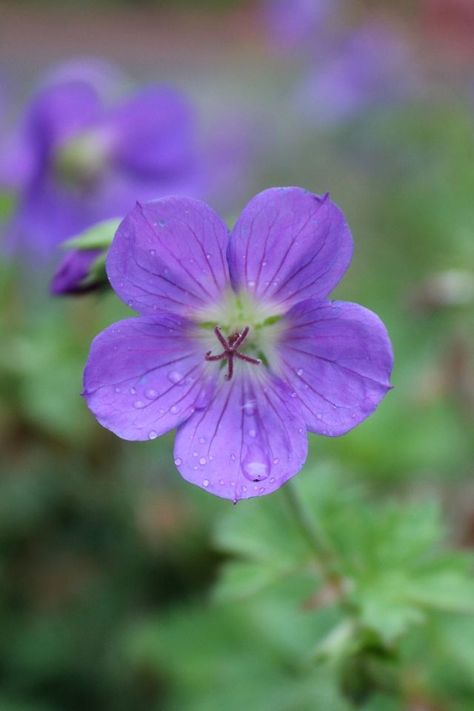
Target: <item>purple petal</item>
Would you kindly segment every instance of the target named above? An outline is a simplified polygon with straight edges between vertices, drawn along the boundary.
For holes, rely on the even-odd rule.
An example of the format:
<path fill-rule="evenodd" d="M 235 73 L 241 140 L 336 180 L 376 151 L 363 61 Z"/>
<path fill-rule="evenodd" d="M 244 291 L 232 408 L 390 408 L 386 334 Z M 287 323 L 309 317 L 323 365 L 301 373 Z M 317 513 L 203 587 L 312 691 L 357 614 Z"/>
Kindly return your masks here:
<path fill-rule="evenodd" d="M 192 325 L 182 319 L 162 314 L 154 319 L 148 318 L 135 318 L 119 322 L 109 327 L 94 339 L 84 374 L 84 393 L 88 406 L 102 425 L 124 439 L 133 440 L 153 439 L 177 426 L 191 415 L 196 407 L 204 406 L 210 385 L 205 373 L 205 364 L 203 350 L 198 340 L 192 338 Z"/>
<path fill-rule="evenodd" d="M 255 295 L 258 299 L 282 305 L 285 309 L 300 301 L 310 298 L 324 299 L 341 279 L 348 267 L 352 256 L 352 236 L 341 211 L 327 196 L 319 197 L 300 188 L 291 187 L 269 189 L 259 194 L 247 205 L 232 231 L 229 247 L 229 265 L 232 282 L 237 290 L 246 289 Z"/>
<path fill-rule="evenodd" d="M 114 134 L 116 143 L 114 157 L 116 164 L 129 173 L 148 180 L 172 180 L 182 172 L 188 173 L 194 168 L 195 136 L 195 122 L 192 108 L 182 94 L 164 87 L 152 87 L 141 92 L 111 112 L 107 120 Z"/>
<path fill-rule="evenodd" d="M 220 300 L 229 280 L 225 255 L 228 239 L 227 228 L 218 216 L 204 203 L 193 199 L 181 197 L 170 197 L 143 205 L 138 204 L 119 226 L 107 259 L 107 271 L 111 284 L 119 296 L 131 307 L 144 314 L 149 314 L 159 310 L 190 316 L 203 308 Z"/>
<path fill-rule="evenodd" d="M 392 347 L 384 324 L 373 312 L 357 304 L 341 302 L 318 303 L 312 299 L 294 306 L 285 317 L 288 329 L 284 332 L 279 348 L 281 359 L 281 367 L 287 381 L 300 400 L 308 429 L 319 434 L 334 436 L 343 434 L 357 425 L 372 413 L 391 386 L 389 381 L 393 363 Z"/>
<path fill-rule="evenodd" d="M 257 379 L 250 370 L 256 366 L 239 363 L 238 371 L 231 381 L 225 381 L 222 376 L 213 399 L 204 412 L 197 412 L 178 429 L 175 445 L 175 463 L 184 478 L 218 496 L 235 501 L 270 493 L 277 489 L 302 468 L 307 455 L 307 438 L 304 420 L 298 401 L 291 398 L 289 388 L 275 378 L 271 379 L 263 374 Z"/>

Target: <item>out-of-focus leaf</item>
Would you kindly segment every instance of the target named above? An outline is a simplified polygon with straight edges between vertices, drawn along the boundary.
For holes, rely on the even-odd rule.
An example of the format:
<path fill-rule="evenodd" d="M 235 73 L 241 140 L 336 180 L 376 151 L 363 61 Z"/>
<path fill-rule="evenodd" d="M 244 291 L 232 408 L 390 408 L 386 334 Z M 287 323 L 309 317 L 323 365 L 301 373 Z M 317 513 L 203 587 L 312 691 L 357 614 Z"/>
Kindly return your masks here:
<path fill-rule="evenodd" d="M 62 246 L 68 249 L 82 249 L 86 250 L 95 249 L 107 249 L 111 244 L 116 231 L 122 219 L 114 218 L 99 222 L 82 233 L 65 241 Z"/>

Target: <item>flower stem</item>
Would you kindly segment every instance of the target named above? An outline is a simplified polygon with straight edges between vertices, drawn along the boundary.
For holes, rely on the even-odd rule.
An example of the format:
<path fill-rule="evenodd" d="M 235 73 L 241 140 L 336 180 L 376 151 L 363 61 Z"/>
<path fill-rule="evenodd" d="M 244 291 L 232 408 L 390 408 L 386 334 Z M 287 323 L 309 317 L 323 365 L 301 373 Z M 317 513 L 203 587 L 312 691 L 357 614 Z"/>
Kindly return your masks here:
<path fill-rule="evenodd" d="M 302 500 L 296 487 L 293 481 L 290 480 L 282 489 L 286 498 L 289 507 L 302 533 L 306 539 L 315 555 L 320 571 L 328 586 L 329 586 L 342 595 L 344 591 L 344 579 L 338 571 L 334 558 L 334 554 L 328 541 L 324 533 L 310 514 L 305 504 Z"/>

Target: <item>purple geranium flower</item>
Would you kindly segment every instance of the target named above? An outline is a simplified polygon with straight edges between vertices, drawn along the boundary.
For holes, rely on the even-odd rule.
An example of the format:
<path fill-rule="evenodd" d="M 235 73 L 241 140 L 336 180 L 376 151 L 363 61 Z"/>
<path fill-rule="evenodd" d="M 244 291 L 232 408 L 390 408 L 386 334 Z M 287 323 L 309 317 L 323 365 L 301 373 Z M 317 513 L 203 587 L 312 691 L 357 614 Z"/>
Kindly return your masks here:
<path fill-rule="evenodd" d="M 38 90 L 28 109 L 22 128 L 11 137 L 7 168 L 0 166 L 0 177 L 18 191 L 17 209 L 9 229 L 12 247 L 24 247 L 26 252 L 49 256 L 60 241 L 80 232 L 92 224 L 101 220 L 126 214 L 134 205 L 136 199 L 149 200 L 170 193 L 193 193 L 198 192 L 194 138 L 194 115 L 188 101 L 178 92 L 163 86 L 151 86 L 113 105 L 104 100 L 105 88 L 88 72 L 82 80 L 76 68 L 70 67 Z"/>
<path fill-rule="evenodd" d="M 171 196 L 146 205 L 138 204 L 120 225 L 106 261 L 109 279 L 118 296 L 141 315 L 110 326 L 94 340 L 84 374 L 84 397 L 100 423 L 126 440 L 152 440 L 176 427 L 175 464 L 184 478 L 214 494 L 234 501 L 273 492 L 301 469 L 307 456 L 307 431 L 332 436 L 344 434 L 371 414 L 388 390 L 393 358 L 387 331 L 377 315 L 357 304 L 326 300 L 347 269 L 352 255 L 352 236 L 341 211 L 327 196 L 319 197 L 298 187 L 268 189 L 254 197 L 244 210 L 231 233 L 213 210 L 201 201 Z"/>

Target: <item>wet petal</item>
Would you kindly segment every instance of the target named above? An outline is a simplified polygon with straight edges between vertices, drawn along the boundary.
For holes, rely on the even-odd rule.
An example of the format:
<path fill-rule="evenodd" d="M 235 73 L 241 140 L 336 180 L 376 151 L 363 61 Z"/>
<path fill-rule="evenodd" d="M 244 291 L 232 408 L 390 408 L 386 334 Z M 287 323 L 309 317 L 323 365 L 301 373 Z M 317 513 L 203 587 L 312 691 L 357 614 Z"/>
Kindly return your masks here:
<path fill-rule="evenodd" d="M 236 289 L 247 289 L 258 298 L 282 305 L 287 309 L 297 302 L 310 298 L 324 299 L 338 283 L 347 269 L 352 255 L 352 237 L 342 212 L 327 196 L 319 197 L 300 188 L 271 188 L 259 194 L 247 205 L 232 231 L 229 248 L 229 264 L 232 282 Z"/>
<path fill-rule="evenodd" d="M 228 238 L 227 228 L 214 211 L 201 201 L 182 197 L 167 197 L 154 202 L 136 206 L 123 221 L 119 227 L 107 259 L 107 272 L 114 290 L 129 306 L 144 314 L 163 311 L 186 315 L 191 315 L 220 299 L 228 283 L 228 271 L 225 255 Z"/>
<path fill-rule="evenodd" d="M 178 429 L 175 445 L 175 464 L 185 479 L 221 497 L 235 501 L 270 493 L 277 489 L 302 468 L 307 455 L 307 434 L 302 414 L 297 400 L 291 398 L 289 389 L 276 379 L 261 373 L 257 379 L 251 370 L 256 366 L 238 362 L 235 376 L 229 383 L 222 378 L 213 398 L 206 410 L 196 413 Z"/>
<path fill-rule="evenodd" d="M 102 425 L 124 439 L 133 440 L 143 440 L 152 439 L 172 429 L 185 420 L 194 412 L 195 408 L 205 406 L 211 384 L 205 375 L 206 367 L 200 342 L 192 338 L 192 327 L 188 322 L 173 316 L 162 315 L 159 319 L 135 318 L 119 322 L 109 327 L 94 339 L 84 373 L 84 393 L 88 406 Z"/>
<path fill-rule="evenodd" d="M 357 425 L 372 413 L 391 386 L 389 381 L 393 363 L 392 347 L 384 324 L 373 312 L 357 304 L 337 301 L 320 303 L 310 300 L 294 306 L 285 317 L 288 328 L 283 334 L 279 349 L 281 360 L 280 366 L 288 383 L 303 405 L 303 412 L 308 429 L 316 433 L 334 436 L 343 434 Z"/>

